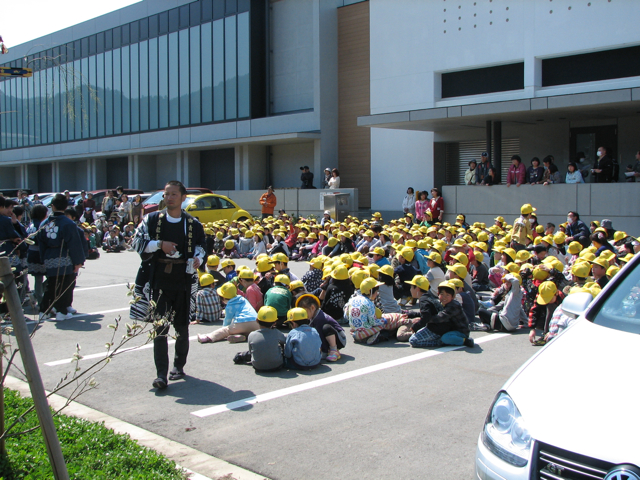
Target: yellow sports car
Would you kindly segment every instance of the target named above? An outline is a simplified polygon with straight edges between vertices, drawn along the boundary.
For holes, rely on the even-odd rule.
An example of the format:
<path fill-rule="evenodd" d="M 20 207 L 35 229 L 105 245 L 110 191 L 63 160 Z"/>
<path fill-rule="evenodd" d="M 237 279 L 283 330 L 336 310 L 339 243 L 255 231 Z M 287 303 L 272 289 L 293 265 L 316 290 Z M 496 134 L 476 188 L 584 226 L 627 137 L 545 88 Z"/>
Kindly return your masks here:
<path fill-rule="evenodd" d="M 182 206 L 184 210 L 194 217 L 198 218 L 203 223 L 215 222 L 220 220 L 237 221 L 253 220 L 251 214 L 245 210 L 240 208 L 237 204 L 227 197 L 222 195 L 214 194 L 204 194 L 200 195 L 188 195 Z"/>

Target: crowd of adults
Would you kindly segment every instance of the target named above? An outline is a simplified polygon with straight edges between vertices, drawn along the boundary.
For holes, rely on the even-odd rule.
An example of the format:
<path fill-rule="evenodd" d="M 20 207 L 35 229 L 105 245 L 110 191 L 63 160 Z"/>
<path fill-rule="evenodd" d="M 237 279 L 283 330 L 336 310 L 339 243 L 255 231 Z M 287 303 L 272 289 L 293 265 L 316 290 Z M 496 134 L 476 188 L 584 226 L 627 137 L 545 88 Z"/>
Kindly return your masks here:
<path fill-rule="evenodd" d="M 3 253 L 9 256 L 18 276 L 32 275 L 41 319 L 64 320 L 73 315 L 73 287 L 78 269 L 101 246 L 129 248 L 138 252 L 142 260 L 135 287 L 136 302 L 131 309 L 132 319 L 168 318 L 178 333 L 173 368 L 169 373 L 167 337 L 169 324 L 158 325 L 154 345 L 157 377 L 153 385 L 160 389 L 183 377 L 188 351 L 188 325 L 193 323 L 222 322 L 222 327 L 198 338 L 199 343 L 248 342 L 248 351 L 238 355 L 234 362 L 251 364 L 258 372 L 284 368 L 314 369 L 322 361 L 337 361 L 350 335 L 354 342 L 371 345 L 384 341 L 408 342 L 412 347 L 431 347 L 444 345 L 474 346 L 470 331 L 513 331 L 526 328 L 532 345 L 545 345 L 572 322 L 572 318 L 562 313 L 561 303 L 570 292 L 588 292 L 594 297 L 640 249 L 639 239 L 617 230 L 609 219 L 584 223 L 577 212 L 568 212 L 566 222 L 556 225 L 540 221 L 532 204 L 521 205 L 521 215 L 510 223 L 498 215 L 492 225 L 470 221 L 460 213 L 453 224 L 443 221 L 445 205 L 438 188 L 416 193 L 408 188 L 401 218 L 385 219 L 377 212 L 370 218 L 361 219 L 350 216 L 338 223 L 325 211 L 321 219 L 294 218 L 284 213 L 273 216 L 272 190 L 263 195 L 264 205 L 271 203 L 271 212 L 263 212 L 262 219 L 201 223 L 180 208 L 187 192 L 181 183 L 172 181 L 164 188 L 166 209 L 145 216 L 134 231 L 127 218 L 108 218 L 100 214 L 91 224 L 65 194 L 57 194 L 51 203 L 51 215 L 43 205 L 32 205 L 29 226 L 24 227 L 24 205 L 0 196 L 0 239 Z M 295 261 L 306 261 L 309 269 L 300 279 L 288 267 Z M 251 259 L 253 267 L 235 264 L 238 258 Z M 287 337 L 279 330 L 286 326 L 293 328 Z M 111 243 L 112 234 L 122 238 L 122 243 Z M 124 234 L 117 230 L 124 223 Z M 107 233 L 97 241 L 100 231 Z"/>

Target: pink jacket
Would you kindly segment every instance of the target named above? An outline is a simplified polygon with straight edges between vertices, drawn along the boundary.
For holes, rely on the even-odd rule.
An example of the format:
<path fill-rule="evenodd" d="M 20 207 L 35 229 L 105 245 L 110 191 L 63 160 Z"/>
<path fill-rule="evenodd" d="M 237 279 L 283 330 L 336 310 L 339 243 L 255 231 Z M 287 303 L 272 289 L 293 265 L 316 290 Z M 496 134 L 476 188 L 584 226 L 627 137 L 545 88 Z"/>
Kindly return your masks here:
<path fill-rule="evenodd" d="M 246 292 L 242 292 L 239 288 L 237 293 L 246 298 L 253 308 L 257 311 L 263 306 L 263 296 L 261 291 L 257 284 L 254 283 L 248 287 Z"/>
<path fill-rule="evenodd" d="M 526 168 L 522 162 L 517 166 L 511 165 L 508 172 L 506 184 L 509 185 L 514 184 L 521 184 L 525 183 Z"/>

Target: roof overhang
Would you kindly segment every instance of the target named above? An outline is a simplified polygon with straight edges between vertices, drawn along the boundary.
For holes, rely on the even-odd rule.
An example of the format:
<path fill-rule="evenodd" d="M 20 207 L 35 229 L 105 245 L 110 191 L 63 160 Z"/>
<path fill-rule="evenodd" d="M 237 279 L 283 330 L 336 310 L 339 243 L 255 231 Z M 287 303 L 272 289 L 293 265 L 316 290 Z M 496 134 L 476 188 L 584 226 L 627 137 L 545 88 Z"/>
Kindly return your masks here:
<path fill-rule="evenodd" d="M 628 116 L 634 116 L 640 113 L 640 87 L 593 92 L 530 98 L 515 100 L 460 105 L 372 115 L 358 117 L 358 126 L 368 127 L 441 132 L 464 130 L 471 128 L 484 128 L 488 120 L 535 125 L 541 122 L 607 119 Z"/>

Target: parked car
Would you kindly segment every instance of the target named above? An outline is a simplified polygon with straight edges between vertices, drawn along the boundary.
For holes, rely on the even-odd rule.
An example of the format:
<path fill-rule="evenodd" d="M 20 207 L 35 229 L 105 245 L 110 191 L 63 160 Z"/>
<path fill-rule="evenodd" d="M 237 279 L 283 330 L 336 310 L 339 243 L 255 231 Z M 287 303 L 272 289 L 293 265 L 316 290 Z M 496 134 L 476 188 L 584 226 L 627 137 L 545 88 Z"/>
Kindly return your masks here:
<path fill-rule="evenodd" d="M 22 189 L 8 188 L 6 189 L 0 189 L 0 194 L 2 195 L 6 198 L 17 198 L 18 192 L 22 191 L 26 192 L 29 194 L 33 193 L 31 189 Z"/>
<path fill-rule="evenodd" d="M 183 209 L 193 216 L 197 218 L 203 223 L 213 222 L 221 220 L 236 221 L 242 221 L 253 218 L 247 211 L 240 208 L 237 204 L 227 197 L 219 194 L 204 194 L 202 195 L 189 195 L 182 205 Z"/>
<path fill-rule="evenodd" d="M 568 296 L 561 306 L 563 313 L 574 319 L 570 326 L 525 363 L 506 383 L 497 394 L 486 418 L 484 427 L 477 442 L 476 473 L 479 479 L 581 479 L 640 480 L 640 455 L 636 435 L 640 427 L 635 382 L 635 368 L 640 362 L 640 257 L 639 254 L 612 279 L 593 302 L 589 293 L 576 293 Z"/>
<path fill-rule="evenodd" d="M 143 210 L 144 215 L 160 209 L 164 208 L 164 204 L 163 199 L 164 190 L 160 190 L 150 195 L 143 204 Z M 186 189 L 188 195 L 197 195 L 203 193 L 213 193 L 210 189 L 197 187 L 190 187 Z"/>

